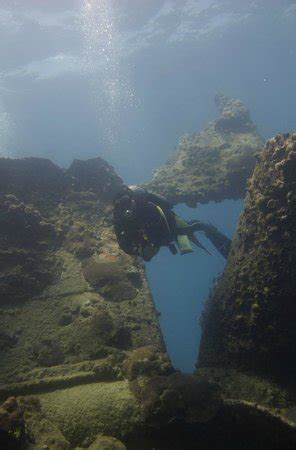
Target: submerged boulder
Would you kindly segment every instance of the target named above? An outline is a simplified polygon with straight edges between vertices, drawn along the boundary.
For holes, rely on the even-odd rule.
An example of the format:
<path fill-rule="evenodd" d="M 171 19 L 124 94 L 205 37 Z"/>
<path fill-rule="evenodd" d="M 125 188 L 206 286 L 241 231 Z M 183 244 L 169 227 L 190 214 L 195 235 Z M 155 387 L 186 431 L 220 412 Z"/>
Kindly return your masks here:
<path fill-rule="evenodd" d="M 152 181 L 148 184 L 148 188 L 165 196 L 174 203 L 185 203 L 189 206 L 195 207 L 197 203 L 207 203 L 211 201 L 220 201 L 226 199 L 236 199 L 244 197 L 247 178 L 252 174 L 256 161 L 255 156 L 263 145 L 263 140 L 259 135 L 247 109 L 240 100 L 233 99 L 219 94 L 215 100 L 221 114 L 220 118 L 213 122 L 203 131 L 197 134 L 188 134 L 181 138 L 175 153 L 165 165 L 155 171 Z"/>
<path fill-rule="evenodd" d="M 187 375 L 176 372 L 167 376 L 140 377 L 130 383 L 132 391 L 141 404 L 144 420 L 154 427 L 159 428 L 168 424 L 172 421 L 183 421 L 188 424 L 206 423 L 213 419 L 219 410 L 222 404 L 222 400 L 217 386 L 206 381 L 198 379 L 192 375 Z"/>
<path fill-rule="evenodd" d="M 272 379 L 281 384 L 279 389 L 272 388 L 269 381 L 262 385 L 261 381 L 254 384 L 252 391 L 259 394 L 251 399 L 277 408 L 291 407 L 295 401 L 294 390 L 296 370 L 296 327 L 296 186 L 296 133 L 287 133 L 275 137 L 267 142 L 260 156 L 254 173 L 248 184 L 246 199 L 225 271 L 216 283 L 206 304 L 202 319 L 202 334 L 198 365 L 198 373 L 207 374 L 209 378 L 217 378 L 227 391 L 227 395 L 239 397 L 243 394 L 247 401 L 253 392 L 246 393 L 246 387 L 251 381 L 251 377 L 242 384 L 236 370 L 246 374 L 253 374 L 263 379 Z M 236 369 L 228 374 L 228 378 L 223 370 Z M 221 368 L 214 376 L 213 368 Z M 261 382 L 262 388 L 257 389 Z"/>
<path fill-rule="evenodd" d="M 121 442 L 117 439 L 113 437 L 99 435 L 95 440 L 88 448 L 88 450 L 107 450 L 105 449 L 112 450 L 126 450 L 126 446 Z"/>

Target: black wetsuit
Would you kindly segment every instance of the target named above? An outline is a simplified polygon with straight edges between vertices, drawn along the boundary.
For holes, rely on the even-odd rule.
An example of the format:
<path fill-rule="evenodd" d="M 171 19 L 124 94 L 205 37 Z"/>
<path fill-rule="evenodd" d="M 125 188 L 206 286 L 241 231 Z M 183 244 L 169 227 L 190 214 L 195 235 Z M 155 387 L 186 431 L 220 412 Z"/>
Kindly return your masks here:
<path fill-rule="evenodd" d="M 174 214 L 172 210 L 173 206 L 163 197 L 159 195 L 153 194 L 141 188 L 132 186 L 123 190 L 122 194 L 117 197 L 114 202 L 113 218 L 114 228 L 119 245 L 126 253 L 143 256 L 142 252 L 143 248 L 153 247 L 157 250 L 164 245 L 169 245 L 174 240 L 175 228 Z M 130 211 L 130 217 L 126 213 Z"/>
<path fill-rule="evenodd" d="M 123 186 L 122 190 L 114 201 L 114 207 L 113 216 L 114 228 L 120 248 L 129 254 L 138 255 L 149 261 L 158 251 L 161 246 L 168 246 L 173 254 L 178 252 L 173 242 L 177 240 L 180 235 L 185 235 L 196 245 L 206 250 L 193 234 L 197 231 L 203 231 L 220 253 L 227 258 L 230 249 L 231 241 L 224 235 L 217 230 L 214 226 L 197 221 L 186 222 L 173 212 L 173 205 L 164 197 L 160 195 L 151 193 L 137 186 Z"/>

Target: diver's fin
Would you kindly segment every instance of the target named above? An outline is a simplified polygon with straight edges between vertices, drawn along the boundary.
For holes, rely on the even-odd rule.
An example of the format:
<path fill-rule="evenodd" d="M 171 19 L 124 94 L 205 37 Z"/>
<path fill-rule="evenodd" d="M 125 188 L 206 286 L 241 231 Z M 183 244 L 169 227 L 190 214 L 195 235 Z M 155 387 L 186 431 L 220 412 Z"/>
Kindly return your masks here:
<path fill-rule="evenodd" d="M 222 256 L 226 259 L 227 259 L 230 249 L 232 241 L 226 236 L 218 230 L 215 226 L 210 223 L 209 224 L 205 224 L 204 231 L 207 237 L 212 243 Z"/>
<path fill-rule="evenodd" d="M 191 242 L 192 242 L 197 246 L 202 249 L 207 253 L 210 255 L 212 255 L 201 243 L 194 235 L 192 232 L 190 235 L 188 235 L 189 238 Z"/>
<path fill-rule="evenodd" d="M 177 250 L 174 244 L 172 243 L 171 242 L 168 246 L 169 249 L 173 255 L 177 254 Z"/>

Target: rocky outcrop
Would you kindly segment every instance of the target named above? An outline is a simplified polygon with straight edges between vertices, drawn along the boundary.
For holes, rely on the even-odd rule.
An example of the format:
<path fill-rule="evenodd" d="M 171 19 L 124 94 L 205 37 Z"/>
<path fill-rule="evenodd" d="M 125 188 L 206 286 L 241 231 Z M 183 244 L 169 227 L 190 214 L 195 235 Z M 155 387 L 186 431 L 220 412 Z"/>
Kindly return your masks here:
<path fill-rule="evenodd" d="M 295 412 L 296 398 L 295 380 L 296 334 L 295 328 L 296 312 L 295 282 L 296 252 L 296 133 L 286 133 L 269 140 L 258 158 L 258 162 L 252 178 L 248 182 L 247 193 L 244 208 L 233 243 L 232 248 L 224 273 L 219 277 L 205 306 L 202 319 L 202 334 L 198 365 L 197 375 L 219 385 L 225 398 L 261 405 L 270 416 L 270 420 L 276 423 L 279 418 L 278 426 L 291 428 L 286 437 L 294 433 L 296 420 Z M 291 443 L 285 448 L 293 448 Z"/>
<path fill-rule="evenodd" d="M 152 345 L 159 350 L 164 349 L 155 311 L 144 274 L 143 266 L 137 260 L 122 253 L 117 246 L 111 225 L 112 197 L 122 182 L 110 166 L 99 158 L 87 162 L 75 161 L 68 170 L 62 170 L 48 161 L 32 158 L 23 160 L 1 159 L 0 164 L 1 181 L 0 192 L 1 199 L 0 208 L 0 285 L 1 289 L 0 302 L 0 334 L 1 354 L 0 389 L 8 391 L 11 384 L 25 392 L 30 383 L 41 386 L 52 380 L 77 377 L 92 373 L 94 377 L 117 377 L 106 369 L 99 370 L 94 362 L 114 358 L 120 361 L 125 357 L 123 352 L 145 345 Z"/>
<path fill-rule="evenodd" d="M 68 170 L 64 170 L 43 159 L 30 158 L 23 160 L 0 159 L 0 317 L 0 399 L 6 400 L 0 412 L 0 448 L 16 448 L 26 442 L 33 449 L 65 450 L 79 446 L 85 448 L 125 448 L 117 439 L 133 439 L 151 427 L 159 430 L 158 416 L 163 426 L 180 414 L 185 421 L 195 422 L 208 420 L 215 415 L 221 402 L 218 392 L 211 385 L 175 373 L 165 350 L 158 320 L 141 261 L 122 252 L 117 245 L 112 225 L 112 199 L 122 182 L 109 165 L 99 158 L 88 161 L 75 161 Z"/>
<path fill-rule="evenodd" d="M 296 308 L 295 286 L 296 248 L 296 134 L 277 135 L 266 143 L 254 173 L 248 184 L 248 192 L 246 197 L 244 211 L 241 217 L 225 272 L 216 285 L 206 307 L 203 319 L 203 333 L 199 361 L 200 366 L 217 366 L 246 368 L 257 372 L 261 371 L 270 375 L 277 375 L 282 378 L 295 376 Z"/>
<path fill-rule="evenodd" d="M 221 201 L 225 199 L 236 199 L 244 197 L 247 178 L 251 175 L 255 165 L 255 156 L 263 145 L 262 139 L 258 134 L 252 121 L 248 110 L 241 101 L 218 95 L 216 100 L 221 116 L 203 131 L 197 134 L 185 135 L 180 141 L 175 154 L 164 166 L 155 171 L 152 181 L 148 184 L 148 188 L 166 196 L 174 203 L 185 203 L 189 206 L 195 207 L 197 203 L 207 203 L 211 201 Z"/>
<path fill-rule="evenodd" d="M 62 170 L 48 161 L 34 158 L 23 160 L 0 159 L 0 397 L 3 401 L 0 411 L 0 448 L 16 449 L 26 445 L 33 450 L 104 449 L 180 449 L 232 447 L 243 440 L 254 449 L 294 449 L 296 440 L 295 392 L 282 374 L 294 376 L 295 342 L 294 318 L 295 265 L 296 137 L 292 134 L 278 136 L 267 143 L 249 185 L 245 207 L 226 270 L 215 286 L 203 318 L 203 334 L 198 374 L 186 375 L 174 370 L 166 353 L 158 323 L 158 314 L 154 307 L 142 262 L 119 251 L 112 227 L 112 198 L 122 182 L 109 165 L 99 158 L 89 161 L 75 161 L 68 170 Z M 223 98 L 219 99 L 223 117 L 210 126 L 220 136 L 252 136 L 259 140 L 247 111 L 241 103 Z M 268 380 L 270 373 L 279 379 Z M 222 188 L 221 199 L 226 195 Z"/>
<path fill-rule="evenodd" d="M 63 389 L 77 386 L 77 391 L 90 383 L 97 384 L 98 392 L 105 388 L 106 381 L 112 392 L 122 392 L 128 404 L 136 404 L 124 378 L 123 364 L 133 350 L 145 346 L 152 348 L 154 355 L 161 354 L 165 360 L 165 350 L 158 323 L 158 315 L 154 307 L 141 262 L 121 252 L 117 244 L 112 226 L 112 199 L 122 182 L 109 165 L 99 158 L 88 161 L 74 161 L 69 170 L 63 170 L 46 160 L 35 158 L 20 160 L 0 159 L 0 168 L 0 396 L 3 400 L 10 395 L 37 394 L 43 411 L 37 414 L 46 414 L 46 408 L 50 403 L 42 399 L 46 392 L 56 389 L 61 393 Z M 68 390 L 63 403 L 72 402 L 71 414 L 66 416 L 71 423 L 75 408 Z M 119 411 L 117 433 L 123 433 L 124 424 L 120 429 Z M 109 410 L 108 399 L 104 397 L 106 401 L 103 411 Z M 102 430 L 99 425 L 92 431 L 98 433 Z M 25 411 L 32 409 L 25 401 Z M 25 414 L 27 427 L 29 418 Z"/>

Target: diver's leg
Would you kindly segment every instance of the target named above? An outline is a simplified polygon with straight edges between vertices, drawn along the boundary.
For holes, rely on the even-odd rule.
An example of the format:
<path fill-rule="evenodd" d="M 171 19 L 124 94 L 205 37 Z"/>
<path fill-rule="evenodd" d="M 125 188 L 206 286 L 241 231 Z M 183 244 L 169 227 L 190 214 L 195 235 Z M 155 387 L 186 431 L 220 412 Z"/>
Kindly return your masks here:
<path fill-rule="evenodd" d="M 225 259 L 227 258 L 230 250 L 231 244 L 231 240 L 217 229 L 216 227 L 211 224 L 204 223 L 198 220 L 192 220 L 187 223 L 183 222 L 183 226 L 181 230 L 179 228 L 179 232 L 186 233 L 190 240 L 197 245 L 201 247 L 200 241 L 195 242 L 196 240 L 193 234 L 194 232 L 199 231 L 203 232 L 206 236 Z"/>
<path fill-rule="evenodd" d="M 184 219 L 174 213 L 174 233 L 173 235 L 176 242 L 181 255 L 182 255 L 193 252 L 192 248 L 190 244 L 190 239 L 187 232 L 188 224 Z"/>

